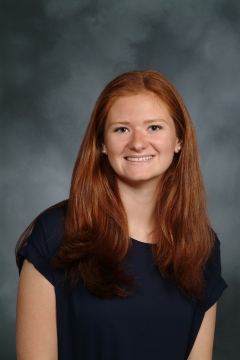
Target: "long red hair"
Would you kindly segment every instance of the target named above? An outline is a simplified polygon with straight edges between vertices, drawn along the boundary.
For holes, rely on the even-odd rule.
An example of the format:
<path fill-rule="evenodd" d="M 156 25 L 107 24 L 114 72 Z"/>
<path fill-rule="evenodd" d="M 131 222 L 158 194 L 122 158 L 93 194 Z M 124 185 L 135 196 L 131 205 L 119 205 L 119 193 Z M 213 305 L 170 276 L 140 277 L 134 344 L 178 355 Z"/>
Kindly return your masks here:
<path fill-rule="evenodd" d="M 203 274 L 204 268 L 212 250 L 214 237 L 207 212 L 205 192 L 199 162 L 197 143 L 194 129 L 188 112 L 182 99 L 174 87 L 166 78 L 156 71 L 147 71 L 133 71 L 120 75 L 108 84 L 98 98 L 77 157 L 73 172 L 66 217 L 64 238 L 59 251 L 54 261 L 56 266 L 64 269 L 66 273 L 74 282 L 81 276 L 90 291 L 101 297 L 114 296 L 126 297 L 129 293 L 125 288 L 133 283 L 133 278 L 125 273 L 122 263 L 130 248 L 131 242 L 128 231 L 128 224 L 126 215 L 117 186 L 115 174 L 109 163 L 108 158 L 102 154 L 102 148 L 105 123 L 109 110 L 116 100 L 124 96 L 129 96 L 145 92 L 155 93 L 167 106 L 175 125 L 177 137 L 181 140 L 181 152 L 175 154 L 171 165 L 163 175 L 159 184 L 155 210 L 155 227 L 152 234 L 155 244 L 151 246 L 155 262 L 163 276 L 170 281 L 175 281 L 184 295 L 191 298 L 204 296 Z M 25 239 L 20 246 L 24 245 Z"/>

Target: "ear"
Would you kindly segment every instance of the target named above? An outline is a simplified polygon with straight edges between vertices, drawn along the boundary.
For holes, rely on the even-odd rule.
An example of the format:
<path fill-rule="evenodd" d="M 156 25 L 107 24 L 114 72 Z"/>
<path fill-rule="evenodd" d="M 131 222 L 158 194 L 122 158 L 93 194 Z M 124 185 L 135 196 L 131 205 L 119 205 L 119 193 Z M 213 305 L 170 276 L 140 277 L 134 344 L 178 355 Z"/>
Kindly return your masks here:
<path fill-rule="evenodd" d="M 106 145 L 102 144 L 102 153 L 107 155 L 107 151 L 105 146 Z"/>
<path fill-rule="evenodd" d="M 176 145 L 174 151 L 175 153 L 179 153 L 181 151 L 182 147 L 182 141 L 178 139 L 177 140 Z"/>

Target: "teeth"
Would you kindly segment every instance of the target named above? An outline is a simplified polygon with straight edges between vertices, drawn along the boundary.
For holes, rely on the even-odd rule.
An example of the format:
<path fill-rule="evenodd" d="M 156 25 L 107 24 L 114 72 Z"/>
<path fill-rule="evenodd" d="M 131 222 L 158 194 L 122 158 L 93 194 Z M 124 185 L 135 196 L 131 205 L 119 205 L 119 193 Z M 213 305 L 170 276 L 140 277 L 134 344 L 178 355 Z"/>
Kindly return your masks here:
<path fill-rule="evenodd" d="M 146 156 L 144 157 L 139 157 L 141 158 L 133 157 L 129 157 L 125 158 L 129 161 L 138 162 L 146 161 L 152 158 L 154 156 Z"/>

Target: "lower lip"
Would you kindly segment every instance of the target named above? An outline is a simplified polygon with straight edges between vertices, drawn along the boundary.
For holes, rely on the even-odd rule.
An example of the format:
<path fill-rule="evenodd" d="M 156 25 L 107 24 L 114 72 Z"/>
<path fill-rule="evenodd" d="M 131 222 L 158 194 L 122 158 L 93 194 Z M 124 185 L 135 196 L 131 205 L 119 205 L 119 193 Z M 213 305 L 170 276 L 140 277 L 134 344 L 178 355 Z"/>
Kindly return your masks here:
<path fill-rule="evenodd" d="M 140 165 L 148 163 L 152 161 L 155 157 L 156 156 L 152 156 L 150 159 L 142 161 L 133 161 L 127 160 L 125 157 L 125 159 L 128 163 L 129 164 L 136 165 Z"/>

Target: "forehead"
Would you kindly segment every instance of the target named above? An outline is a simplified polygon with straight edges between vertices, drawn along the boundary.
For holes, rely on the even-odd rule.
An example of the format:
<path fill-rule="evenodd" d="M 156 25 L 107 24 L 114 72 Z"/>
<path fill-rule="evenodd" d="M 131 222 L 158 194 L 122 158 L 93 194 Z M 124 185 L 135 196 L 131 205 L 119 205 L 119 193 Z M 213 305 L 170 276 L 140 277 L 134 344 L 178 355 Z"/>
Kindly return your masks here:
<path fill-rule="evenodd" d="M 122 96 L 117 99 L 110 107 L 107 116 L 106 120 L 108 123 L 110 119 L 117 117 L 123 118 L 127 117 L 131 118 L 131 116 L 140 118 L 145 117 L 154 117 L 152 118 L 159 117 L 171 117 L 170 113 L 166 104 L 159 96 L 154 93 L 150 92 L 145 92 L 126 96 Z"/>

